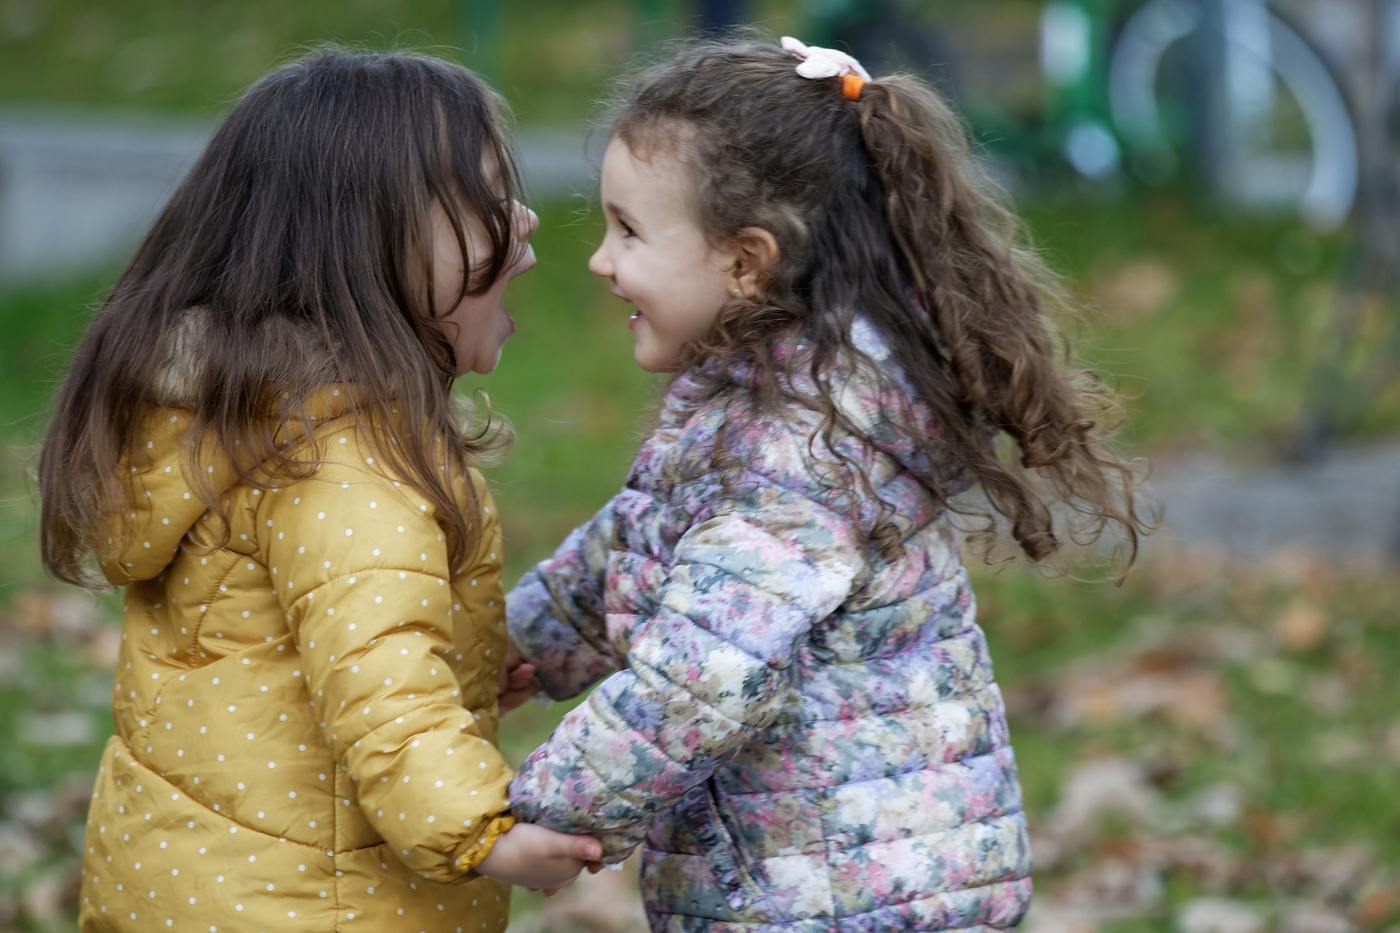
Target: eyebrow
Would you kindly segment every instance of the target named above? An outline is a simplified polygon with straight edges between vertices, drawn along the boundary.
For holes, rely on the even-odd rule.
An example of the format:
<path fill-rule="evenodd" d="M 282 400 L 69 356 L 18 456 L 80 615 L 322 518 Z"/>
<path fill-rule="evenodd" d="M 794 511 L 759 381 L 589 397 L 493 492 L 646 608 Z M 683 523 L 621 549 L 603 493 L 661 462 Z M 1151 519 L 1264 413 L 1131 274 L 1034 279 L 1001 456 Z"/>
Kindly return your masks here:
<path fill-rule="evenodd" d="M 604 208 L 613 214 L 616 218 L 629 226 L 634 227 L 638 226 L 633 216 L 627 211 L 613 202 L 605 202 Z"/>

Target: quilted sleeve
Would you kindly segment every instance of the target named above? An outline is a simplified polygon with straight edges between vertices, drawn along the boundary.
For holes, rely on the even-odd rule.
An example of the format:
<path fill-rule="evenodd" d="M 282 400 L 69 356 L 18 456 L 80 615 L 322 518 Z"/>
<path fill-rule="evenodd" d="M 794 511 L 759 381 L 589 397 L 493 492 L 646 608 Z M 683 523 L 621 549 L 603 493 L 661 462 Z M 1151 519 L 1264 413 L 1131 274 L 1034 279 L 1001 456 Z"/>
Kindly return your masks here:
<path fill-rule="evenodd" d="M 512 806 L 520 818 L 565 831 L 593 833 L 603 839 L 607 862 L 619 861 L 641 840 L 648 817 L 706 779 L 727 755 L 772 722 L 792 690 L 794 653 L 812 626 L 844 603 L 863 565 L 863 549 L 850 522 L 813 498 L 763 477 L 753 477 L 728 496 L 716 516 L 689 529 L 680 540 L 656 613 L 636 630 L 622 670 L 612 675 L 562 721 L 549 740 L 526 759 L 511 787 Z"/>
<path fill-rule="evenodd" d="M 527 572 L 506 597 L 509 634 L 524 657 L 536 665 L 536 677 L 547 694 L 555 699 L 569 699 L 620 666 L 605 636 L 603 600 L 607 557 L 613 541 L 615 516 L 613 499 L 589 521 L 573 530 L 552 556 Z"/>
<path fill-rule="evenodd" d="M 458 643 L 467 640 L 480 645 L 479 651 L 465 658 L 458 657 L 458 677 L 462 687 L 465 704 L 471 709 L 494 710 L 498 691 L 497 674 L 504 659 L 505 621 L 505 599 L 502 587 L 503 548 L 500 522 L 493 497 L 484 478 L 472 467 L 468 475 L 481 511 L 480 541 L 471 560 L 455 581 L 457 601 L 453 608 L 458 620 Z M 489 735 L 495 736 L 497 721 L 493 713 Z M 459 637 L 464 626 L 472 631 L 467 639 Z"/>
<path fill-rule="evenodd" d="M 310 698 L 330 747 L 355 783 L 359 805 L 370 822 L 409 867 L 435 882 L 461 880 L 485 857 L 497 837 L 512 825 L 506 792 L 511 770 L 466 707 L 452 665 L 452 591 L 445 538 L 425 497 L 385 475 L 355 451 L 353 432 L 329 439 L 332 458 L 309 477 L 263 495 L 258 524 L 267 536 L 267 562 L 297 647 Z"/>

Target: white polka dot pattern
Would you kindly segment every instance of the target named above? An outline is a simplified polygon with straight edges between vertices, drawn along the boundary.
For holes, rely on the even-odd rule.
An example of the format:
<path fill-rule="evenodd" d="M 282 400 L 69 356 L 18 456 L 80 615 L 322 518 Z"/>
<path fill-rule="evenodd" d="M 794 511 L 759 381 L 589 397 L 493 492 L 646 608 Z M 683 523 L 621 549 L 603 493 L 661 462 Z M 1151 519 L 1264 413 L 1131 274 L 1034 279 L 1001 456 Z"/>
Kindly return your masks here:
<path fill-rule="evenodd" d="M 102 555 L 104 570 L 128 586 L 120 656 L 114 682 L 115 734 L 104 752 L 87 826 L 80 922 L 83 929 L 348 929 L 501 930 L 505 923 L 509 889 L 482 877 L 457 885 L 510 822 L 506 792 L 511 772 L 495 747 L 497 665 L 504 652 L 499 528 L 484 481 L 472 471 L 486 521 L 477 558 L 454 576 L 433 506 L 407 484 L 383 475 L 347 417 L 322 421 L 318 435 L 325 463 L 307 478 L 260 490 L 238 484 L 221 460 L 206 472 L 230 517 L 226 538 L 180 467 L 181 432 L 189 413 L 165 410 L 146 426 L 150 463 L 131 474 L 139 509 L 125 517 L 135 531 Z M 464 506 L 469 489 L 464 478 L 457 490 Z"/>

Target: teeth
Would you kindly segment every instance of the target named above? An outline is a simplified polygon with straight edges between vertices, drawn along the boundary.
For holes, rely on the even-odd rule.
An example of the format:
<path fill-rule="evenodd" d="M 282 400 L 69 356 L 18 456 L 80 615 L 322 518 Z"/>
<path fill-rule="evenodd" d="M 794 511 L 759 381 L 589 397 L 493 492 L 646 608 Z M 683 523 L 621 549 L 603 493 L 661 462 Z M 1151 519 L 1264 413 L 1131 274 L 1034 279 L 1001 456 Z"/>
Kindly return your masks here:
<path fill-rule="evenodd" d="M 635 320 L 640 317 L 640 312 L 635 311 L 629 316 L 629 321 Z"/>

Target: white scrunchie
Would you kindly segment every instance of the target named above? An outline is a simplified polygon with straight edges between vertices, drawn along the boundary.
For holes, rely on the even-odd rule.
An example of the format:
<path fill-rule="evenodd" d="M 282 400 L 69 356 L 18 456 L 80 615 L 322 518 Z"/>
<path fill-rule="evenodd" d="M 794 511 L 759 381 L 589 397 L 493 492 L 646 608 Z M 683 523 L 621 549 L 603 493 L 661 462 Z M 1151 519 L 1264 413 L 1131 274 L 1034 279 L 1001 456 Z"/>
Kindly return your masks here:
<path fill-rule="evenodd" d="M 866 81 L 872 80 L 870 75 L 862 65 L 852 56 L 842 51 L 815 46 L 809 46 L 797 39 L 785 35 L 781 40 L 782 48 L 800 61 L 796 68 L 797 73 L 804 78 L 813 79 L 828 78 L 853 74 Z"/>

